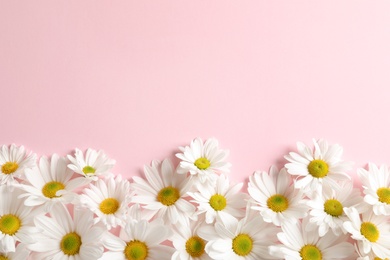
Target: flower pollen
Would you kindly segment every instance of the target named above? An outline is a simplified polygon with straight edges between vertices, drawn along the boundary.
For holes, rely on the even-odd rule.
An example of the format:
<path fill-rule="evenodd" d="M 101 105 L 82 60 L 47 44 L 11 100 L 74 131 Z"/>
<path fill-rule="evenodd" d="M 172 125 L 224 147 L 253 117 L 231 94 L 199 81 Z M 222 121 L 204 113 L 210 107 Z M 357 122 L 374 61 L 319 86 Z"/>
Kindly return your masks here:
<path fill-rule="evenodd" d="M 118 200 L 114 198 L 106 198 L 108 199 L 104 199 L 99 205 L 99 208 L 102 213 L 107 214 L 113 214 L 118 210 L 120 205 L 119 204 Z"/>
<path fill-rule="evenodd" d="M 80 249 L 82 243 L 81 238 L 77 233 L 73 232 L 71 233 L 69 233 L 64 236 L 63 237 L 60 243 L 60 247 L 62 251 L 65 255 L 71 256 L 75 255 L 79 253 Z"/>
<path fill-rule="evenodd" d="M 205 251 L 205 244 L 204 240 L 197 236 L 193 236 L 186 241 L 185 247 L 188 254 L 192 257 L 199 257 L 203 255 Z"/>
<path fill-rule="evenodd" d="M 63 183 L 55 181 L 52 181 L 45 184 L 42 189 L 42 192 L 44 196 L 51 199 L 54 198 L 60 197 L 61 196 L 56 196 L 57 191 L 65 189 L 65 185 Z"/>
<path fill-rule="evenodd" d="M 390 204 L 390 188 L 384 187 L 377 189 L 378 200 L 383 203 Z"/>
<path fill-rule="evenodd" d="M 252 251 L 253 245 L 253 241 L 251 237 L 246 234 L 238 234 L 232 241 L 232 248 L 235 253 L 240 256 L 244 256 L 248 255 Z"/>
<path fill-rule="evenodd" d="M 338 200 L 334 199 L 330 199 L 326 201 L 325 200 L 324 206 L 324 210 L 327 214 L 332 216 L 335 217 L 339 217 L 343 212 L 343 207 L 341 203 Z"/>
<path fill-rule="evenodd" d="M 21 222 L 19 218 L 16 216 L 12 214 L 7 214 L 0 217 L 0 231 L 3 233 L 11 236 L 17 233 L 21 226 Z"/>
<path fill-rule="evenodd" d="M 272 211 L 277 212 L 282 212 L 288 208 L 289 204 L 289 203 L 288 199 L 284 196 L 280 194 L 275 194 L 267 199 L 267 205 Z"/>
<path fill-rule="evenodd" d="M 7 174 L 11 174 L 15 172 L 19 167 L 19 165 L 15 162 L 7 162 L 3 164 L 1 168 L 2 173 Z"/>
<path fill-rule="evenodd" d="M 324 161 L 320 159 L 316 159 L 314 160 L 313 160 L 309 163 L 308 168 L 309 173 L 314 177 L 318 178 L 322 178 L 328 175 L 329 169 L 328 164 Z"/>
<path fill-rule="evenodd" d="M 170 206 L 174 204 L 180 198 L 180 194 L 179 190 L 174 187 L 170 186 L 169 186 L 160 190 L 157 196 L 157 200 L 166 206 Z"/>
<path fill-rule="evenodd" d="M 217 194 L 216 194 L 212 196 L 211 197 L 209 201 L 210 206 L 216 211 L 220 211 L 224 209 L 225 209 L 227 202 L 226 204 L 226 199 L 223 195 Z"/>
<path fill-rule="evenodd" d="M 210 164 L 210 162 L 207 158 L 203 157 L 199 158 L 194 162 L 194 164 L 197 168 L 201 170 L 205 170 L 209 168 Z"/>
<path fill-rule="evenodd" d="M 321 260 L 322 258 L 322 254 L 320 250 L 316 246 L 308 244 L 308 245 L 303 246 L 300 251 L 300 255 L 302 259 L 303 260 Z"/>
<path fill-rule="evenodd" d="M 124 250 L 124 254 L 127 260 L 143 260 L 147 258 L 148 256 L 148 249 L 147 245 L 143 242 L 137 240 L 133 240 L 129 242 L 128 242 Z"/>
<path fill-rule="evenodd" d="M 379 238 L 380 233 L 375 224 L 374 224 L 370 222 L 363 222 L 361 225 L 360 231 L 363 236 L 368 240 L 371 242 L 376 242 Z"/>

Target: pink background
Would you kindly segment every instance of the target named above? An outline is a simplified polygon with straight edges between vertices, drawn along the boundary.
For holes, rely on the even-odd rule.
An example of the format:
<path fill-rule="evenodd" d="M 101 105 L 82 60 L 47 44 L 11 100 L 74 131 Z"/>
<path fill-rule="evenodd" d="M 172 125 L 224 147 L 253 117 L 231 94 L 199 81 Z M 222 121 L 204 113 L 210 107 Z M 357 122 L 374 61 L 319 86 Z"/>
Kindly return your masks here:
<path fill-rule="evenodd" d="M 233 180 L 242 181 L 256 170 L 267 170 L 271 164 L 284 164 L 283 154 L 295 149 L 296 140 L 310 144 L 312 138 L 322 138 L 344 146 L 344 159 L 355 161 L 355 168 L 365 166 L 369 162 L 390 164 L 390 125 L 389 121 L 390 91 L 390 1 L 114 1 L 0 1 L 0 144 L 22 144 L 40 155 L 68 154 L 76 147 L 102 149 L 118 162 L 113 171 L 128 177 L 139 174 L 144 164 L 149 164 L 152 159 L 173 158 L 178 146 L 186 145 L 197 136 L 204 138 L 217 137 L 223 149 L 229 149 Z"/>

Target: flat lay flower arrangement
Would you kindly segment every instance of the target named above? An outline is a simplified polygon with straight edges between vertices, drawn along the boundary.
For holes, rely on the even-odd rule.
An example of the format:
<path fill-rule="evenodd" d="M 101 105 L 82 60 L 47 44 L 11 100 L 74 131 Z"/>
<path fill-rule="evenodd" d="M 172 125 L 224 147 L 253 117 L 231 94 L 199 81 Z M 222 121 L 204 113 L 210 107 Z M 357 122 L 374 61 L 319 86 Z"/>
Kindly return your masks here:
<path fill-rule="evenodd" d="M 323 140 L 313 140 L 313 146 L 297 142 L 297 150 L 285 155 L 286 163 L 281 170 L 272 165 L 268 171 L 256 171 L 249 178 L 246 190 L 242 190 L 244 183 L 233 184 L 229 179 L 230 164 L 227 160 L 228 152 L 220 148 L 217 139 L 211 138 L 204 141 L 197 137 L 188 146 L 180 147 L 176 155 L 180 162 L 176 167 L 169 159 L 154 161 L 144 167 L 143 177 L 134 176 L 130 181 L 110 172 L 116 162 L 101 151 L 76 149 L 74 154 L 64 157 L 54 154 L 50 158 L 27 152 L 23 146 L 3 145 L 0 151 L 0 259 L 49 259 L 112 260 L 219 259 L 224 260 L 247 259 L 299 259 L 308 260 L 331 259 L 385 259 L 390 257 L 390 175 L 388 166 L 369 164 L 367 169 L 358 169 L 357 174 L 363 187 L 354 187 L 350 174 L 353 164 L 342 159 L 343 147 Z"/>

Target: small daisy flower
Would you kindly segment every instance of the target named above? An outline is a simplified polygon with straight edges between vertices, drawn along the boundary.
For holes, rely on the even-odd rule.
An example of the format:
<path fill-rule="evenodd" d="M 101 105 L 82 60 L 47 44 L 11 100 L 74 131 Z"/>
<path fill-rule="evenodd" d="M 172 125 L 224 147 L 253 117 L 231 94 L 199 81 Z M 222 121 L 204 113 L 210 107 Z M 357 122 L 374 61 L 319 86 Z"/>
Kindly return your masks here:
<path fill-rule="evenodd" d="M 132 194 L 130 183 L 126 180 L 122 180 L 121 174 L 115 177 L 111 176 L 105 179 L 106 180 L 100 179 L 95 183 L 88 185 L 90 186 L 83 191 L 84 194 L 80 195 L 80 203 L 96 214 L 94 221 L 96 223 L 100 221 L 109 229 L 110 229 L 119 225 L 124 226 L 127 214 L 128 206 L 130 202 Z"/>
<path fill-rule="evenodd" d="M 86 184 L 85 179 L 80 177 L 72 179 L 73 173 L 70 169 L 67 168 L 68 160 L 64 157 L 60 157 L 56 154 L 53 154 L 50 161 L 47 157 L 41 157 L 39 161 L 39 165 L 33 169 L 27 169 L 25 176 L 30 185 L 24 184 L 19 186 L 26 192 L 19 197 L 26 197 L 24 204 L 27 206 L 43 206 L 45 212 L 49 212 L 54 204 L 59 203 L 76 203 L 78 200 L 78 196 L 73 190 Z"/>
<path fill-rule="evenodd" d="M 169 159 L 166 159 L 161 163 L 157 161 L 153 161 L 151 166 L 145 166 L 144 169 L 145 176 L 147 181 L 139 177 L 135 176 L 133 178 L 134 182 L 133 187 L 135 190 L 135 195 L 132 199 L 132 202 L 141 204 L 146 209 L 151 212 L 151 216 L 164 219 L 165 224 L 175 224 L 179 222 L 184 225 L 188 224 L 189 218 L 194 218 L 195 206 L 186 200 L 187 193 L 192 185 L 191 178 L 176 173 Z"/>
<path fill-rule="evenodd" d="M 33 259 L 49 259 L 90 260 L 97 259 L 102 256 L 103 248 L 101 241 L 105 234 L 106 230 L 99 226 L 93 224 L 93 213 L 85 209 L 74 208 L 73 218 L 65 206 L 61 204 L 56 204 L 50 213 L 50 217 L 42 215 L 34 218 L 35 226 L 44 231 L 38 238 L 36 243 L 27 245 L 32 252 Z"/>
<path fill-rule="evenodd" d="M 21 195 L 22 191 L 18 188 L 11 190 L 6 186 L 0 186 L 0 252 L 15 252 L 15 245 L 17 241 L 28 244 L 35 242 L 34 238 L 39 230 L 33 226 L 33 218 L 40 212 L 29 207 L 25 207 L 23 203 L 25 200 L 17 198 Z"/>
<path fill-rule="evenodd" d="M 343 226 L 352 236 L 352 238 L 356 240 L 358 244 L 359 250 L 365 254 L 368 254 L 372 251 L 376 255 L 381 258 L 385 258 L 390 256 L 390 250 L 388 244 L 389 239 L 390 241 L 390 224 L 388 223 L 388 219 L 384 216 L 380 216 L 376 215 L 370 210 L 363 213 L 361 218 L 358 211 L 353 207 L 349 208 L 344 208 L 345 212 L 349 218 L 349 221 L 344 222 Z"/>
<path fill-rule="evenodd" d="M 336 236 L 331 232 L 320 238 L 316 230 L 308 231 L 306 230 L 307 218 L 302 220 L 302 222 L 292 223 L 286 222 L 281 227 L 283 232 L 278 233 L 277 236 L 282 245 L 272 245 L 269 249 L 270 253 L 276 257 L 291 260 L 310 260 L 333 259 L 350 259 L 354 252 L 354 248 L 353 245 L 347 242 L 348 236 L 344 235 Z"/>
<path fill-rule="evenodd" d="M 295 188 L 302 189 L 306 192 L 318 190 L 320 188 L 324 185 L 335 188 L 338 181 L 350 180 L 352 178 L 345 172 L 351 169 L 351 163 L 349 162 L 342 161 L 341 157 L 343 152 L 343 148 L 337 144 L 333 145 L 328 145 L 328 142 L 324 140 L 313 140 L 314 144 L 314 151 L 299 141 L 297 147 L 299 154 L 290 151 L 289 155 L 285 156 L 285 159 L 289 161 L 285 166 L 290 174 L 297 176 L 297 179 L 295 183 Z"/>
<path fill-rule="evenodd" d="M 224 173 L 228 173 L 231 165 L 227 162 L 225 160 L 229 152 L 224 150 L 219 149 L 217 140 L 213 138 L 206 140 L 204 144 L 200 138 L 196 138 L 191 142 L 190 146 L 183 147 L 179 147 L 181 153 L 177 153 L 176 156 L 181 160 L 179 169 L 177 173 L 184 174 L 189 173 L 193 176 L 197 177 L 200 182 L 203 183 L 210 181 L 213 181 L 214 174 Z"/>
<path fill-rule="evenodd" d="M 30 252 L 26 247 L 26 245 L 24 244 L 19 243 L 16 247 L 16 248 L 15 252 L 1 252 L 0 250 L 0 260 L 17 260 L 28 259 Z"/>
<path fill-rule="evenodd" d="M 145 220 L 141 220 L 139 221 L 129 221 L 126 225 L 124 229 L 122 229 L 118 237 L 110 233 L 106 237 L 103 242 L 108 251 L 104 253 L 100 260 L 168 260 L 172 258 L 173 248 L 166 246 L 160 244 L 170 237 L 171 233 L 168 226 L 163 225 L 163 221 L 156 220 L 149 222 Z"/>
<path fill-rule="evenodd" d="M 71 170 L 96 182 L 99 176 L 108 175 L 115 164 L 115 160 L 108 158 L 106 154 L 101 150 L 97 151 L 92 149 L 87 149 L 85 156 L 85 158 L 82 151 L 76 148 L 75 151 L 75 157 L 68 155 L 68 157 L 71 162 L 68 166 Z"/>
<path fill-rule="evenodd" d="M 363 200 L 358 189 L 354 189 L 352 182 L 346 182 L 341 184 L 340 189 L 335 190 L 327 187 L 324 188 L 322 193 L 317 193 L 312 200 L 307 201 L 307 204 L 310 208 L 310 216 L 311 214 L 310 223 L 314 224 L 313 228 L 318 229 L 319 235 L 321 237 L 323 236 L 331 229 L 336 236 L 346 232 L 343 228 L 343 222 L 349 220 L 343 210 L 344 207 L 358 207 Z"/>
<path fill-rule="evenodd" d="M 382 260 L 382 259 L 378 257 L 371 251 L 367 254 L 364 254 L 364 252 L 360 251 L 359 246 L 358 248 L 357 244 L 354 244 L 355 249 L 356 253 L 357 256 L 353 259 L 360 260 Z M 388 260 L 388 258 L 383 259 L 386 260 Z"/>
<path fill-rule="evenodd" d="M 248 191 L 256 206 L 252 206 L 251 208 L 260 212 L 266 222 L 271 222 L 275 225 L 279 226 L 287 221 L 292 221 L 294 222 L 306 216 L 307 212 L 307 208 L 303 201 L 303 194 L 300 190 L 294 189 L 291 176 L 287 173 L 285 168 L 283 168 L 279 171 L 276 166 L 272 166 L 269 171 L 269 173 L 265 172 L 256 172 L 251 176 L 249 178 Z"/>
<path fill-rule="evenodd" d="M 239 192 L 244 184 L 242 183 L 231 185 L 229 184 L 229 180 L 225 175 L 221 175 L 217 178 L 215 186 L 211 186 L 198 183 L 196 185 L 199 192 L 187 192 L 194 200 L 191 201 L 198 204 L 197 215 L 205 213 L 205 219 L 206 223 L 211 224 L 217 219 L 218 221 L 227 222 L 235 218 L 242 218 L 245 214 L 245 210 L 247 196 L 245 193 Z"/>
<path fill-rule="evenodd" d="M 212 259 L 226 259 L 233 260 L 256 259 L 275 259 L 268 252 L 268 247 L 277 242 L 276 234 L 279 230 L 279 228 L 263 221 L 262 217 L 257 214 L 253 217 L 245 217 L 240 220 L 231 221 L 226 225 L 221 222 L 217 222 L 214 227 L 208 225 L 200 228 L 199 233 L 202 238 L 209 242 L 206 245 L 205 250 Z"/>
<path fill-rule="evenodd" d="M 372 205 L 374 213 L 377 215 L 390 215 L 390 175 L 388 167 L 385 165 L 381 165 L 379 169 L 375 164 L 369 163 L 369 170 L 362 169 L 358 169 L 357 172 L 364 189 L 364 201 L 371 205 Z"/>
<path fill-rule="evenodd" d="M 36 163 L 36 155 L 30 152 L 27 156 L 24 146 L 17 147 L 14 143 L 9 148 L 4 145 L 1 147 L 0 154 L 0 167 L 1 172 L 0 177 L 0 184 L 2 185 L 6 184 L 10 186 L 15 184 L 19 182 L 14 178 L 22 178 L 25 170 L 31 168 L 35 167 Z"/>
<path fill-rule="evenodd" d="M 172 256 L 172 260 L 210 260 L 213 259 L 209 257 L 205 251 L 205 246 L 207 242 L 199 236 L 198 231 L 199 227 L 201 227 L 203 223 L 199 221 L 197 222 L 193 221 L 188 225 L 183 226 L 181 225 L 173 226 L 174 233 L 171 239 L 174 246 L 176 250 Z"/>

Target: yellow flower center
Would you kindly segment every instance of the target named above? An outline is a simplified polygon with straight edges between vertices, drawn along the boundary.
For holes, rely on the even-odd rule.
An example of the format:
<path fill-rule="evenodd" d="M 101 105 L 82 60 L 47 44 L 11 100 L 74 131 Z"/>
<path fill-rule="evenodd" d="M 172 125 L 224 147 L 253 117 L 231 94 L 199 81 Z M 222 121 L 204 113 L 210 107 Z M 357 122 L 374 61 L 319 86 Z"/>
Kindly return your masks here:
<path fill-rule="evenodd" d="M 133 240 L 129 242 L 128 242 L 124 250 L 124 254 L 127 260 L 143 260 L 147 258 L 148 254 L 148 249 L 147 245 L 143 242 L 137 240 Z"/>
<path fill-rule="evenodd" d="M 99 206 L 100 211 L 104 213 L 105 214 L 113 214 L 118 210 L 120 205 L 119 204 L 118 200 L 117 200 L 114 198 L 107 198 L 102 201 Z"/>
<path fill-rule="evenodd" d="M 390 204 L 390 188 L 384 187 L 377 189 L 378 200 L 383 203 Z"/>
<path fill-rule="evenodd" d="M 239 234 L 233 239 L 232 244 L 232 248 L 235 253 L 240 256 L 245 256 L 249 254 L 252 250 L 253 246 L 253 241 L 251 237 L 246 234 Z"/>
<path fill-rule="evenodd" d="M 380 233 L 375 224 L 374 224 L 370 222 L 363 222 L 361 225 L 360 231 L 363 236 L 368 240 L 371 242 L 376 242 L 379 238 Z"/>
<path fill-rule="evenodd" d="M 204 240 L 197 236 L 193 236 L 186 241 L 185 247 L 188 254 L 192 257 L 199 257 L 203 255 L 205 251 L 205 244 Z"/>
<path fill-rule="evenodd" d="M 8 257 L 4 255 L 0 255 L 0 260 L 9 260 L 9 258 Z"/>
<path fill-rule="evenodd" d="M 170 186 L 169 186 L 160 190 L 157 196 L 157 200 L 163 204 L 163 205 L 170 206 L 174 204 L 180 198 L 180 194 L 179 190 L 174 187 Z"/>
<path fill-rule="evenodd" d="M 85 166 L 82 171 L 85 173 L 83 174 L 90 175 L 94 175 L 96 170 L 96 169 L 90 166 Z"/>
<path fill-rule="evenodd" d="M 0 231 L 5 234 L 7 234 L 11 236 L 18 232 L 21 226 L 21 220 L 16 216 L 12 214 L 8 214 L 0 217 Z"/>
<path fill-rule="evenodd" d="M 289 204 L 289 203 L 288 199 L 284 196 L 280 194 L 276 194 L 268 198 L 267 203 L 268 208 L 275 212 L 282 212 L 288 208 Z"/>
<path fill-rule="evenodd" d="M 69 233 L 64 236 L 63 237 L 60 243 L 60 247 L 64 254 L 70 256 L 75 255 L 79 253 L 80 249 L 82 243 L 81 238 L 77 233 L 73 232 L 71 233 Z"/>
<path fill-rule="evenodd" d="M 390 260 L 387 258 L 383 259 L 378 257 L 374 257 L 374 260 Z"/>
<path fill-rule="evenodd" d="M 322 178 L 328 175 L 329 169 L 328 165 L 325 161 L 318 159 L 314 160 L 313 160 L 309 163 L 308 168 L 309 173 L 314 177 L 318 178 Z"/>
<path fill-rule="evenodd" d="M 312 245 L 306 245 L 302 247 L 300 251 L 300 255 L 302 259 L 303 260 L 321 260 L 322 258 L 322 254 L 320 250 L 316 246 Z"/>
<path fill-rule="evenodd" d="M 56 192 L 65 188 L 65 186 L 63 183 L 55 181 L 54 181 L 46 183 L 43 187 L 42 190 L 43 195 L 48 198 L 60 197 L 61 196 L 56 196 Z"/>
<path fill-rule="evenodd" d="M 324 204 L 324 211 L 328 214 L 334 217 L 339 217 L 343 212 L 343 207 L 341 203 L 338 200 L 334 199 L 328 199 Z"/>
<path fill-rule="evenodd" d="M 218 194 L 214 194 L 216 195 L 211 196 L 209 202 L 210 206 L 216 211 L 220 211 L 224 209 L 225 209 L 226 205 L 226 198 L 222 195 Z"/>
<path fill-rule="evenodd" d="M 19 167 L 19 165 L 15 162 L 7 162 L 3 164 L 1 168 L 2 172 L 2 173 L 7 174 L 11 174 L 15 172 Z"/>
<path fill-rule="evenodd" d="M 202 158 L 198 158 L 194 163 L 194 164 L 198 169 L 203 170 L 207 169 L 210 165 L 210 161 L 206 158 L 204 157 L 200 157 Z"/>

